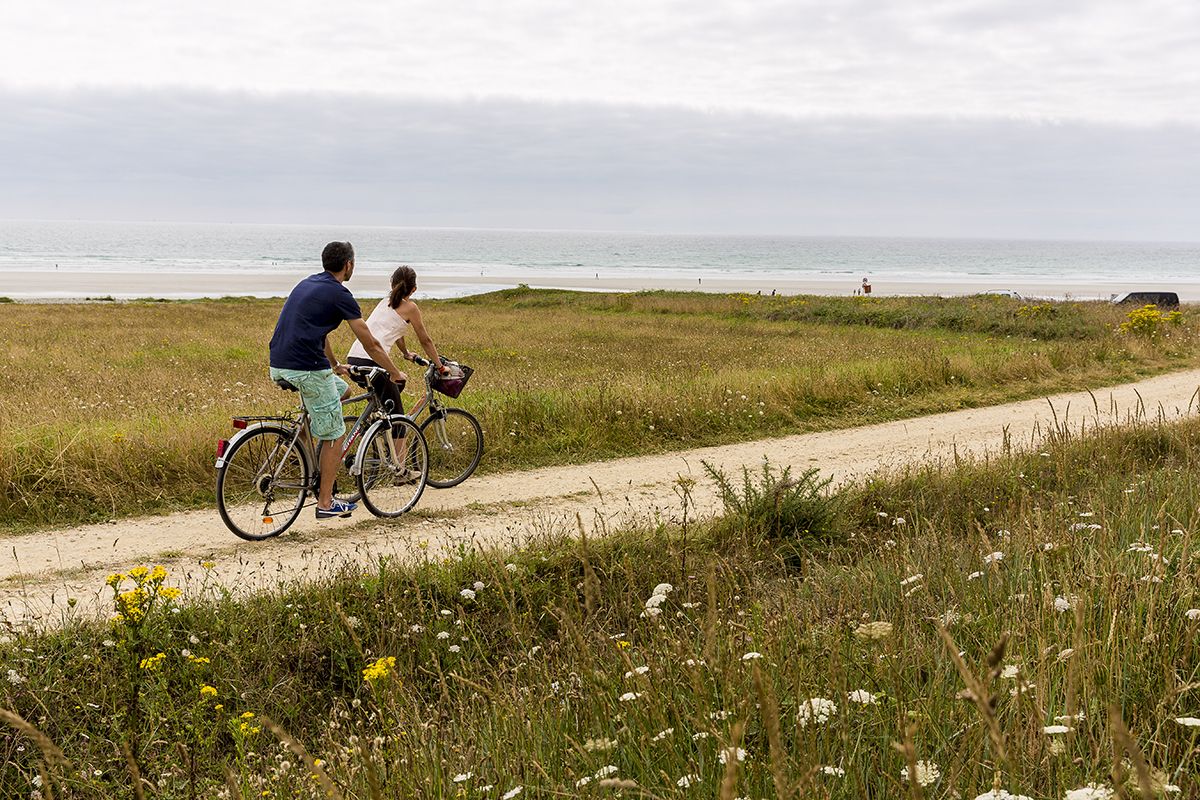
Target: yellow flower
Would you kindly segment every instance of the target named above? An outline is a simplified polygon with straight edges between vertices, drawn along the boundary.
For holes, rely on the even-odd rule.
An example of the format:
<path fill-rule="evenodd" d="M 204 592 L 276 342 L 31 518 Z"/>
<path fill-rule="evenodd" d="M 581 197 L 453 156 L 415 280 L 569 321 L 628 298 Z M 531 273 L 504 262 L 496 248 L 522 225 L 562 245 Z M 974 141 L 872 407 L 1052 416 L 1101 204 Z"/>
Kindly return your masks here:
<path fill-rule="evenodd" d="M 149 578 L 152 581 L 160 582 L 168 576 L 167 570 L 161 565 L 156 565 L 150 573 Z"/>
<path fill-rule="evenodd" d="M 160 652 L 155 655 L 141 660 L 139 664 L 139 668 L 149 671 L 156 671 L 166 657 L 164 653 Z"/>
<path fill-rule="evenodd" d="M 129 570 L 128 576 L 141 583 L 149 572 L 149 570 L 146 566 L 139 565 Z"/>
<path fill-rule="evenodd" d="M 191 663 L 199 665 L 205 665 L 211 663 L 210 658 L 201 656 L 188 655 L 188 658 Z"/>
<path fill-rule="evenodd" d="M 241 714 L 241 719 L 247 720 L 252 719 L 256 716 L 253 712 L 248 711 Z"/>
<path fill-rule="evenodd" d="M 363 669 L 363 674 L 364 680 L 368 683 L 373 684 L 377 681 L 387 677 L 395 667 L 396 658 L 389 656 L 377 659 L 374 663 Z"/>
<path fill-rule="evenodd" d="M 106 585 L 115 588 L 125 579 L 125 575 L 118 573 L 107 575 L 106 581 Z"/>
<path fill-rule="evenodd" d="M 630 647 L 631 643 L 626 640 L 620 640 L 616 643 L 619 649 L 625 649 Z"/>
<path fill-rule="evenodd" d="M 201 686 L 200 691 L 200 695 L 203 697 L 215 697 L 217 694 L 217 689 L 213 686 L 205 684 Z"/>
<path fill-rule="evenodd" d="M 212 561 L 204 561 L 200 564 L 204 569 L 209 570 L 213 569 L 216 565 L 216 563 Z"/>
<path fill-rule="evenodd" d="M 174 600 L 181 596 L 182 590 L 176 587 L 161 587 L 158 591 L 159 596 L 160 596 L 167 600 Z"/>

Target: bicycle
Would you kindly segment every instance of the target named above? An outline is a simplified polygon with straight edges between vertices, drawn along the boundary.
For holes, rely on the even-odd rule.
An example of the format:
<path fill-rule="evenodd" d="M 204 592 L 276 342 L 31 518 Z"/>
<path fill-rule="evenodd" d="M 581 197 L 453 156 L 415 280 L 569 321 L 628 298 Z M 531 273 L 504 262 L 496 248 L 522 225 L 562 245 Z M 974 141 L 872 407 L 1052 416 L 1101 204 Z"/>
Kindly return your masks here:
<path fill-rule="evenodd" d="M 480 463 L 484 450 L 483 430 L 477 419 L 464 409 L 444 405 L 437 395 L 442 394 L 457 399 L 473 372 L 469 367 L 442 358 L 443 364 L 459 371 L 461 375 L 444 376 L 433 369 L 431 361 L 414 354 L 412 362 L 425 367 L 425 396 L 417 401 L 408 414 L 415 421 L 423 410 L 429 415 L 419 425 L 427 441 L 429 452 L 429 485 L 435 488 L 449 488 L 460 484 L 472 474 Z"/>
<path fill-rule="evenodd" d="M 234 416 L 233 427 L 239 431 L 230 440 L 220 439 L 217 444 L 216 477 L 217 507 L 222 520 L 235 535 L 255 542 L 281 534 L 295 522 L 303 508 L 316 502 L 320 483 L 318 454 L 324 443 L 313 446 L 309 416 L 303 405 L 291 416 Z M 372 401 L 343 440 L 340 460 L 343 464 L 358 441 L 350 469 L 364 504 L 373 515 L 386 518 L 398 517 L 416 505 L 427 483 L 429 463 L 428 448 L 420 428 L 406 415 L 387 413 L 372 396 Z M 371 379 L 381 368 L 350 367 L 351 374 Z M 398 455 L 394 440 L 402 438 L 406 443 L 403 456 Z M 289 382 L 281 380 L 276 383 L 284 390 L 297 391 Z M 314 499 L 310 504 L 305 502 L 310 493 Z"/>

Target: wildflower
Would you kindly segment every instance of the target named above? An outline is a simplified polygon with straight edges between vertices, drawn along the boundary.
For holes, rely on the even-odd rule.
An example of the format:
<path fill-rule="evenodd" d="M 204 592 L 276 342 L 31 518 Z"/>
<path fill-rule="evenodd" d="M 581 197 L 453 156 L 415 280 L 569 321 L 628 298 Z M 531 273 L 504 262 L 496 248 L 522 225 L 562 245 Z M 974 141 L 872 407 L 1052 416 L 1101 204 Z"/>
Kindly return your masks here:
<path fill-rule="evenodd" d="M 189 653 L 186 657 L 192 664 L 201 665 L 206 665 L 211 663 L 210 658 L 202 656 L 194 656 Z"/>
<path fill-rule="evenodd" d="M 156 671 L 166 657 L 164 653 L 160 652 L 155 655 L 142 659 L 139 663 L 139 668 L 149 671 Z"/>
<path fill-rule="evenodd" d="M 1185 617 L 1189 620 L 1196 620 L 1200 619 L 1200 609 L 1190 609 L 1185 612 Z"/>
<path fill-rule="evenodd" d="M 461 647 L 456 644 L 454 645 L 450 645 L 448 649 L 450 653 L 458 653 L 461 651 Z"/>
<path fill-rule="evenodd" d="M 212 561 L 204 561 L 199 565 L 206 570 L 212 570 L 216 565 L 216 563 Z"/>
<path fill-rule="evenodd" d="M 742 747 L 729 747 L 721 750 L 718 756 L 719 763 L 723 765 L 727 764 L 730 759 L 735 759 L 739 763 L 743 762 L 746 758 L 747 753 Z"/>
<path fill-rule="evenodd" d="M 1024 795 L 1018 795 L 1012 794 L 1005 790 L 1001 789 L 994 789 L 979 795 L 974 800 L 1033 800 L 1029 797 Z"/>
<path fill-rule="evenodd" d="M 593 776 L 596 780 L 601 780 L 614 774 L 619 770 L 615 765 L 608 765 L 600 768 Z"/>
<path fill-rule="evenodd" d="M 854 631 L 855 635 L 861 639 L 868 640 L 880 640 L 890 636 L 893 630 L 893 623 L 882 621 L 875 621 L 861 624 Z"/>
<path fill-rule="evenodd" d="M 699 783 L 699 777 L 694 774 L 688 774 L 679 778 L 676 783 L 679 788 L 689 788 L 693 785 Z"/>
<path fill-rule="evenodd" d="M 376 659 L 373 663 L 362 670 L 364 681 L 369 684 L 373 684 L 378 681 L 387 677 L 395 667 L 396 657 L 388 656 Z"/>
<path fill-rule="evenodd" d="M 917 761 L 915 765 L 915 777 L 916 783 L 922 787 L 927 787 L 936 782 L 941 777 L 940 769 L 936 763 L 929 761 Z M 901 778 L 906 782 L 910 780 L 910 769 L 906 766 L 902 771 Z"/>
<path fill-rule="evenodd" d="M 657 742 L 662 740 L 669 736 L 674 732 L 674 728 L 670 727 L 663 730 L 656 734 L 651 738 L 651 742 Z"/>
<path fill-rule="evenodd" d="M 925 577 L 922 573 L 917 573 L 900 581 L 900 587 L 903 588 L 920 581 Z"/>
<path fill-rule="evenodd" d="M 524 786 L 518 785 L 501 796 L 501 800 L 512 800 L 522 792 Z"/>
<path fill-rule="evenodd" d="M 518 569 L 517 565 L 513 563 L 505 563 L 505 570 L 510 573 L 515 573 Z"/>
<path fill-rule="evenodd" d="M 1058 735 L 1067 733 L 1073 730 L 1070 726 L 1058 724 L 1043 727 L 1044 734 L 1051 735 Z"/>
<path fill-rule="evenodd" d="M 474 590 L 466 588 L 463 588 L 459 593 L 462 598 L 472 602 L 476 598 L 476 594 Z"/>
<path fill-rule="evenodd" d="M 665 594 L 654 594 L 645 601 L 645 609 L 657 609 L 667 598 Z"/>
<path fill-rule="evenodd" d="M 149 573 L 149 569 L 147 567 L 139 565 L 129 570 L 128 576 L 138 582 L 141 583 Z"/>
<path fill-rule="evenodd" d="M 7 679 L 10 684 L 15 685 L 19 685 L 26 682 L 26 678 L 20 674 L 14 669 L 9 669 L 7 672 Z"/>
<path fill-rule="evenodd" d="M 446 640 L 450 638 L 450 633 L 446 631 L 442 631 L 438 633 L 436 638 L 439 640 Z"/>
<path fill-rule="evenodd" d="M 1058 738 L 1052 738 L 1050 741 L 1048 750 L 1051 755 L 1055 756 L 1059 756 L 1064 754 L 1066 750 L 1066 746 L 1062 739 Z"/>
<path fill-rule="evenodd" d="M 996 551 L 983 556 L 983 562 L 988 565 L 1000 562 L 1004 559 L 1004 552 Z"/>
<path fill-rule="evenodd" d="M 1107 787 L 1089 782 L 1087 786 L 1077 789 L 1065 791 L 1064 800 L 1108 800 L 1114 796 L 1114 791 Z"/>
<path fill-rule="evenodd" d="M 592 780 L 592 776 L 584 776 L 575 783 L 576 788 L 581 788 L 589 784 Z"/>
<path fill-rule="evenodd" d="M 1074 655 L 1075 651 L 1073 648 L 1067 648 L 1061 651 L 1060 651 L 1057 657 L 1057 661 L 1062 662 Z"/>
<path fill-rule="evenodd" d="M 218 693 L 216 688 L 206 684 L 201 686 L 199 692 L 202 697 L 215 697 Z"/>
<path fill-rule="evenodd" d="M 475 581 L 472 588 L 477 592 L 482 590 L 486 588 L 486 584 L 480 581 Z"/>
<path fill-rule="evenodd" d="M 166 600 L 174 600 L 180 597 L 182 593 L 182 590 L 176 587 L 161 587 L 158 591 L 158 595 Z"/>
<path fill-rule="evenodd" d="M 639 699 L 642 695 L 642 693 L 636 692 L 626 692 L 619 697 L 619 702 L 630 702 Z"/>
<path fill-rule="evenodd" d="M 698 741 L 709 738 L 710 733 L 703 731 L 693 734 L 692 739 L 694 741 Z"/>
<path fill-rule="evenodd" d="M 125 575 L 118 573 L 107 575 L 105 583 L 109 586 L 115 588 L 125 579 Z"/>
<path fill-rule="evenodd" d="M 665 595 L 671 593 L 673 590 L 673 586 L 668 583 L 661 583 L 656 586 L 652 592 L 652 595 Z"/>
<path fill-rule="evenodd" d="M 749 661 L 759 659 L 763 657 L 761 653 L 751 651 L 743 655 L 741 659 L 743 661 Z"/>
<path fill-rule="evenodd" d="M 1173 720 L 1184 727 L 1200 727 L 1200 718 L 1192 717 L 1178 717 Z"/>
<path fill-rule="evenodd" d="M 620 649 L 626 649 L 630 647 L 631 643 L 626 640 L 619 640 L 617 643 L 617 647 Z"/>
<path fill-rule="evenodd" d="M 826 765 L 821 767 L 820 772 L 825 775 L 835 777 L 845 777 L 845 769 L 835 766 Z"/>
<path fill-rule="evenodd" d="M 616 740 L 603 738 L 597 739 L 588 739 L 583 746 L 586 751 L 591 752 L 605 752 L 614 749 L 617 745 Z"/>
<path fill-rule="evenodd" d="M 976 571 L 968 574 L 967 579 L 970 580 L 975 580 L 983 577 L 984 573 L 979 571 Z"/>
<path fill-rule="evenodd" d="M 647 666 L 643 665 L 626 672 L 624 676 L 626 678 L 631 678 L 635 675 L 642 675 L 647 674 L 651 669 Z"/>
<path fill-rule="evenodd" d="M 1017 678 L 1019 673 L 1019 666 L 1017 665 L 1010 664 L 1005 666 L 1001 673 L 1001 677 L 1005 679 L 1013 680 Z"/>
<path fill-rule="evenodd" d="M 814 697 L 802 702 L 797 713 L 797 720 L 800 727 L 806 727 L 810 724 L 824 724 L 837 713 L 837 706 L 833 701 L 826 698 Z"/>
<path fill-rule="evenodd" d="M 454 783 L 462 783 L 470 780 L 473 776 L 472 772 L 458 774 L 452 779 Z"/>
<path fill-rule="evenodd" d="M 1053 603 L 1055 610 L 1061 613 L 1069 611 L 1073 608 L 1073 604 L 1072 599 L 1064 596 L 1058 596 L 1054 599 Z"/>
<path fill-rule="evenodd" d="M 866 705 L 875 704 L 877 703 L 875 695 L 869 691 L 858 689 L 848 693 L 847 698 L 850 702 Z"/>
<path fill-rule="evenodd" d="M 414 624 L 409 628 L 410 632 L 415 633 L 421 633 L 425 630 L 424 626 L 418 624 Z"/>

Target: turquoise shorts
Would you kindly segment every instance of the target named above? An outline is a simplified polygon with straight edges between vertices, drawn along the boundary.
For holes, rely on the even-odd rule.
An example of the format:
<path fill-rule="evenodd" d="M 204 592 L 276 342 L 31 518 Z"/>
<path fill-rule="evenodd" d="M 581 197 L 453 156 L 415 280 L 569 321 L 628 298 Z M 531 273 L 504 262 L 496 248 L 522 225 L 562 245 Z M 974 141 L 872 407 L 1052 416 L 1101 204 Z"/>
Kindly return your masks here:
<path fill-rule="evenodd" d="M 284 379 L 296 386 L 310 418 L 311 431 L 315 438 L 322 441 L 332 441 L 341 438 L 345 432 L 341 399 L 349 385 L 333 373 L 332 369 L 305 371 L 271 367 L 269 373 L 272 380 Z"/>

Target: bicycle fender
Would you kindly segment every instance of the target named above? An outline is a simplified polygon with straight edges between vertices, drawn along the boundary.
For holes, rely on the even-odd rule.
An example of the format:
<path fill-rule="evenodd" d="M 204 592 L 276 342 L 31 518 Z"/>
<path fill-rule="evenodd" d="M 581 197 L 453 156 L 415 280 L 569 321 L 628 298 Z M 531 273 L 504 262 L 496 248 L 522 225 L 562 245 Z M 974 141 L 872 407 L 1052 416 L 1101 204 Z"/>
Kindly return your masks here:
<path fill-rule="evenodd" d="M 252 432 L 263 429 L 272 429 L 277 431 L 284 435 L 289 436 L 295 431 L 282 426 L 275 422 L 264 421 L 249 424 L 245 429 L 241 429 L 233 437 L 229 439 L 224 451 L 226 454 L 232 452 L 236 444 Z M 215 469 L 219 471 L 225 467 L 227 462 L 224 455 L 216 459 Z"/>

